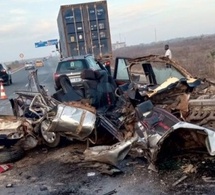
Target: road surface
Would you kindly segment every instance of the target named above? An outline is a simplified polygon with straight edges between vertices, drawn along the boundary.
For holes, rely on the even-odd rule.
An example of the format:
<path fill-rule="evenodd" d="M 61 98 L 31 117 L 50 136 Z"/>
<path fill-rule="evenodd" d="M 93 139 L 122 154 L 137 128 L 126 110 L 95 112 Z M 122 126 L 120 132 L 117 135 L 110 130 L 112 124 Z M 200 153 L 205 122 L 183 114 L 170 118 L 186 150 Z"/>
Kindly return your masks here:
<path fill-rule="evenodd" d="M 13 84 L 9 86 L 4 85 L 6 96 L 7 94 L 8 99 L 4 100 L 0 100 L 0 113 L 3 114 L 8 115 L 12 114 L 12 111 L 10 106 L 9 99 L 15 97 L 16 95 L 14 92 L 18 90 L 28 90 L 29 71 L 23 68 L 19 70 L 15 72 L 14 72 L 12 76 Z M 48 93 L 51 94 L 53 94 L 55 90 L 54 89 L 53 74 L 56 68 L 58 60 L 56 57 L 53 57 L 46 61 L 45 62 L 44 67 L 38 68 L 38 76 L 40 84 L 45 85 L 45 88 L 48 89 Z"/>

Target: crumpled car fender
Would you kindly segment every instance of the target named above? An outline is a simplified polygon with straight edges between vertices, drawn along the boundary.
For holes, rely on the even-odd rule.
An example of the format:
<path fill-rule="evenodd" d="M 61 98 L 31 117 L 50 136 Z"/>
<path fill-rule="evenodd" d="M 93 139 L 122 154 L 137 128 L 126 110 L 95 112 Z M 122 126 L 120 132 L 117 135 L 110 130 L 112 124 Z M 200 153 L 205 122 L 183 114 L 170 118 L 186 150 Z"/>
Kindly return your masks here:
<path fill-rule="evenodd" d="M 214 156 L 215 156 L 215 131 L 204 127 L 185 122 L 178 122 L 178 123 L 174 125 L 171 129 L 164 134 L 157 143 L 156 147 L 154 151 L 152 162 L 158 162 L 162 161 L 165 157 L 170 156 L 179 152 L 187 150 L 197 151 L 202 149 L 206 151 L 209 155 Z"/>
<path fill-rule="evenodd" d="M 135 133 L 130 139 L 119 142 L 111 146 L 99 146 L 91 147 L 85 150 L 84 154 L 85 156 L 85 160 L 88 161 L 96 161 L 109 164 L 116 166 L 119 161 L 123 160 L 130 150 L 132 146 L 138 139 L 138 135 Z"/>

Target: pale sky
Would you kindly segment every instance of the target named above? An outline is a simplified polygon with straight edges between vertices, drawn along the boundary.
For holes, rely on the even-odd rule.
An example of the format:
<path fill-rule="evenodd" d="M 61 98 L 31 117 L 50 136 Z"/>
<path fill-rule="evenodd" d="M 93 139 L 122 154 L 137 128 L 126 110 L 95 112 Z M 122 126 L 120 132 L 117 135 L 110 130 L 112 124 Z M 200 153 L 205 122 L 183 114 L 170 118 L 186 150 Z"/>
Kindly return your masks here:
<path fill-rule="evenodd" d="M 112 43 L 119 41 L 126 41 L 127 45 L 133 45 L 143 43 L 148 43 L 176 38 L 194 36 L 206 34 L 215 34 L 215 28 L 214 22 L 215 12 L 215 0 L 107 0 L 108 5 L 110 28 L 111 26 L 111 35 Z M 91 2 L 94 0 L 0 0 L 0 25 L 0 44 L 1 50 L 0 61 L 12 61 L 18 59 L 20 59 L 18 54 L 23 53 L 26 59 L 31 58 L 50 55 L 55 48 L 52 46 L 41 48 L 35 48 L 34 43 L 41 40 L 44 41 L 52 39 L 59 39 L 57 24 L 57 17 L 61 5 Z"/>

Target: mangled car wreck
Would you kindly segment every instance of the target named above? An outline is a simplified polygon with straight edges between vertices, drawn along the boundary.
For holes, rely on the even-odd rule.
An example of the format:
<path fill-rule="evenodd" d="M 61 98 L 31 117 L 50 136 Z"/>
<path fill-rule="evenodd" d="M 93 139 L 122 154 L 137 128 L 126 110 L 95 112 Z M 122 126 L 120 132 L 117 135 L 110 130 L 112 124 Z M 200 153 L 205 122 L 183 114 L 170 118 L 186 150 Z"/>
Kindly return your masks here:
<path fill-rule="evenodd" d="M 150 166 L 156 171 L 156 165 L 167 157 L 187 151 L 204 150 L 211 156 L 215 155 L 215 148 L 214 141 L 215 137 L 214 130 L 209 128 L 212 120 L 205 120 L 205 123 L 200 122 L 201 118 L 194 117 L 201 113 L 202 119 L 206 119 L 209 113 L 206 107 L 211 100 L 207 99 L 196 98 L 203 90 L 197 88 L 202 85 L 202 81 L 193 77 L 177 63 L 164 57 L 153 55 L 134 59 L 117 58 L 113 77 L 105 70 L 84 70 L 81 75 L 83 82 L 83 89 L 77 89 L 72 86 L 67 76 L 63 75 L 59 79 L 59 84 L 60 88 L 52 97 L 48 95 L 44 87 L 40 85 L 37 76 L 37 71 L 31 72 L 37 91 L 20 91 L 16 92 L 18 98 L 10 99 L 14 115 L 17 121 L 21 119 L 27 121 L 27 129 L 24 122 L 22 128 L 17 128 L 12 131 L 14 135 L 19 131 L 20 145 L 25 145 L 25 148 L 32 148 L 41 143 L 44 143 L 51 147 L 56 147 L 60 142 L 62 136 L 70 140 L 76 139 L 82 141 L 87 141 L 87 148 L 85 152 L 86 160 L 91 161 L 97 161 L 114 165 L 120 160 L 124 159 L 132 147 L 137 147 L 142 149 L 142 155 L 150 162 Z M 89 147 L 89 144 L 95 144 L 100 146 Z M 209 127 L 197 126 L 199 125 L 206 125 Z M 29 141 L 29 138 L 35 141 Z"/>
<path fill-rule="evenodd" d="M 213 112 L 214 103 L 213 99 L 215 91 L 214 84 L 206 79 L 200 79 L 193 76 L 188 72 L 177 62 L 169 59 L 163 56 L 153 55 L 146 56 L 132 59 L 122 58 L 117 58 L 114 71 L 114 78 L 117 84 L 125 83 L 123 89 L 130 89 L 128 94 L 134 104 L 138 104 L 149 99 L 153 102 L 153 104 L 163 108 L 170 112 L 181 120 L 197 124 L 215 128 L 213 125 L 214 121 Z"/>

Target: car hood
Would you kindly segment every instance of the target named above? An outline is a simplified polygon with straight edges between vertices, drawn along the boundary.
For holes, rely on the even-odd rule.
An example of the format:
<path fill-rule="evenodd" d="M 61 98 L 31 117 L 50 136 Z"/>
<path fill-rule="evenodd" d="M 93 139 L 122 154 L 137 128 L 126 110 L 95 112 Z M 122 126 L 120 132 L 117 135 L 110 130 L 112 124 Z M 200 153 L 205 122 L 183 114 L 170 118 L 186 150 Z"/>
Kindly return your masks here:
<path fill-rule="evenodd" d="M 179 79 L 175 77 L 171 77 L 169 78 L 163 83 L 154 88 L 150 88 L 149 86 L 149 91 L 148 91 L 145 93 L 149 96 L 147 97 L 152 97 L 154 95 L 162 92 L 166 90 L 168 90 L 174 88 L 177 84 L 181 83 L 185 84 L 190 87 L 193 88 L 194 88 L 200 85 L 201 84 L 201 80 L 199 79 L 190 78 L 188 79 L 185 78 Z"/>

